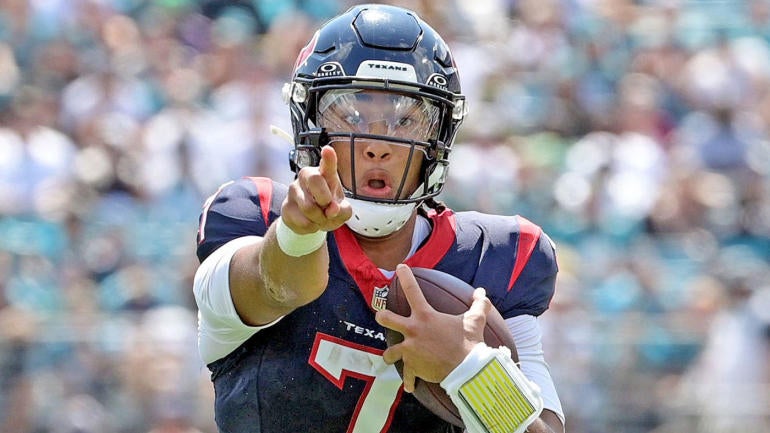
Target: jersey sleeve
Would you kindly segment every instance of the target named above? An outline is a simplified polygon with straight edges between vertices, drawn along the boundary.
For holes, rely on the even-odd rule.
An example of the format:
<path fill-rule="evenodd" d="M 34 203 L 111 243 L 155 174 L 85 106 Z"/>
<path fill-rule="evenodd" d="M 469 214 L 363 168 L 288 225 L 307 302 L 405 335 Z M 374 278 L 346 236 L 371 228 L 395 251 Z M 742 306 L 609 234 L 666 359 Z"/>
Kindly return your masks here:
<path fill-rule="evenodd" d="M 223 185 L 211 196 L 205 201 L 199 220 L 199 227 L 197 235 L 197 256 L 201 263 L 214 251 L 231 240 L 245 236 L 264 236 L 269 226 L 280 214 L 281 205 L 287 191 L 287 187 L 266 178 L 256 177 L 249 177 L 230 182 Z"/>
<path fill-rule="evenodd" d="M 558 269 L 554 246 L 549 238 L 540 227 L 522 217 L 479 215 L 470 214 L 474 222 L 469 231 L 478 233 L 475 243 L 481 245 L 478 264 L 471 282 L 474 287 L 484 287 L 490 299 L 505 319 L 523 315 L 539 316 L 547 309 L 554 294 L 556 277 Z"/>
<path fill-rule="evenodd" d="M 278 322 L 280 318 L 268 324 L 259 326 L 253 326 L 243 323 L 235 308 L 229 287 L 229 264 L 236 251 L 242 247 L 257 242 L 259 238 L 254 236 L 247 236 L 235 239 L 227 243 L 216 250 L 205 260 L 201 264 L 195 274 L 193 290 L 198 310 L 198 341 L 199 353 L 203 361 L 208 364 L 227 355 L 258 331 L 268 328 Z"/>

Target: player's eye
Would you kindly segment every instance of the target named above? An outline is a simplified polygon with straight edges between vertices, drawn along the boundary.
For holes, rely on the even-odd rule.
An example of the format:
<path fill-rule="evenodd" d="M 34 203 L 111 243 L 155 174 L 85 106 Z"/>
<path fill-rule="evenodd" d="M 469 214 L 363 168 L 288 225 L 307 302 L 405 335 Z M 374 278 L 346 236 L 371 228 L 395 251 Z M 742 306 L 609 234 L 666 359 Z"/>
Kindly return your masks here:
<path fill-rule="evenodd" d="M 344 117 L 344 121 L 348 124 L 353 126 L 362 124 L 363 120 L 363 119 L 359 112 L 357 111 L 349 114 Z"/>
<path fill-rule="evenodd" d="M 397 120 L 397 127 L 402 128 L 409 128 L 413 126 L 417 123 L 417 119 L 416 119 L 411 116 L 406 116 L 408 117 L 403 117 Z"/>

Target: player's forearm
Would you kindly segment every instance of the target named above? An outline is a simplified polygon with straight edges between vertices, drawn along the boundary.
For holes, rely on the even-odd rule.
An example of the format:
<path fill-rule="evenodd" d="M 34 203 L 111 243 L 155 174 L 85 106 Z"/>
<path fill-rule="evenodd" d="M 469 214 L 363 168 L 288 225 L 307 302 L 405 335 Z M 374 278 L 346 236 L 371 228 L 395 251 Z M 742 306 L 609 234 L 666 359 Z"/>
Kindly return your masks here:
<path fill-rule="evenodd" d="M 279 242 L 277 233 L 278 223 L 274 223 L 269 229 L 265 237 L 260 254 L 260 272 L 265 289 L 270 298 L 278 304 L 293 309 L 306 304 L 317 298 L 325 289 L 328 283 L 329 256 L 325 240 L 321 242 L 320 247 L 314 247 L 311 251 L 298 256 L 287 254 L 282 247 Z"/>
<path fill-rule="evenodd" d="M 267 324 L 299 307 L 312 301 L 322 294 L 328 282 L 329 258 L 325 242 L 313 251 L 299 257 L 287 255 L 279 245 L 273 223 L 259 243 L 241 248 L 236 252 L 231 261 L 229 271 L 229 279 L 230 291 L 235 308 L 243 323 L 254 326 Z"/>

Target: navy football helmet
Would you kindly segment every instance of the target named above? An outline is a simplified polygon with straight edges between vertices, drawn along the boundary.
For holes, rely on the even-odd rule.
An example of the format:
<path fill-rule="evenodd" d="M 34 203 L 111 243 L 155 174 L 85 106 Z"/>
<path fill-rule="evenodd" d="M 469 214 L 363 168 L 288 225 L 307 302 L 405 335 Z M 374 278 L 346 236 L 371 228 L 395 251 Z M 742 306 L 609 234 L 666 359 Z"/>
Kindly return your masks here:
<path fill-rule="evenodd" d="M 400 194 L 406 177 L 407 167 L 396 198 L 386 199 L 357 195 L 355 185 L 345 185 L 347 196 L 357 201 L 393 205 L 410 204 L 410 211 L 421 202 L 440 193 L 446 180 L 449 153 L 458 128 L 467 112 L 456 67 L 448 47 L 439 34 L 412 11 L 388 5 L 357 5 L 322 26 L 298 56 L 291 82 L 283 86 L 283 98 L 290 108 L 295 147 L 290 156 L 291 169 L 297 173 L 302 167 L 318 165 L 321 147 L 331 141 L 348 141 L 353 149 L 357 139 L 378 140 L 411 147 L 411 153 L 423 153 L 421 172 L 422 184 L 405 198 Z M 358 92 L 386 92 L 390 95 L 403 96 L 397 104 L 419 107 L 430 118 L 422 136 L 391 133 L 377 135 L 355 130 L 340 132 L 323 124 L 323 111 L 329 104 L 347 100 Z"/>

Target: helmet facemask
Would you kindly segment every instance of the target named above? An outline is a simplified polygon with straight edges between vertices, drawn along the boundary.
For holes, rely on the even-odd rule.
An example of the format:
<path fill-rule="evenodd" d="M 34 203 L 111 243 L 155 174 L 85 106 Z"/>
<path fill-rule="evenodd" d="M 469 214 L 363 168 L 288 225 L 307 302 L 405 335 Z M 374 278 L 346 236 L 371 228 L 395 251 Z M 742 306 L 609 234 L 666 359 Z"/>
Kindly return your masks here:
<path fill-rule="evenodd" d="M 341 170 L 348 174 L 341 179 L 349 197 L 356 199 L 394 204 L 420 202 L 429 194 L 423 177 L 428 167 L 433 166 L 436 160 L 437 136 L 441 113 L 441 109 L 426 98 L 394 93 L 346 89 L 326 91 L 320 98 L 317 105 L 316 123 L 325 131 L 329 144 L 348 156 L 350 166 Z M 372 149 L 379 150 L 386 155 L 403 161 L 403 172 L 399 175 L 384 172 L 366 175 L 356 168 L 356 156 L 360 156 L 362 161 L 369 158 L 376 159 Z"/>
<path fill-rule="evenodd" d="M 350 182 L 343 182 L 349 197 L 357 199 L 390 204 L 419 203 L 440 193 L 446 178 L 450 148 L 445 143 L 452 140 L 460 122 L 457 118 L 458 111 L 464 117 L 464 100 L 460 99 L 459 107 L 444 98 L 417 88 L 386 81 L 352 79 L 349 84 L 342 85 L 332 80 L 314 80 L 311 88 L 301 91 L 306 99 L 301 104 L 286 96 L 292 108 L 296 141 L 291 157 L 292 168 L 295 172 L 305 166 L 317 166 L 321 147 L 327 144 L 334 144 L 338 148 L 344 143 L 352 156 L 361 151 L 361 147 L 368 141 L 378 141 L 408 152 L 409 157 L 402 176 L 392 186 L 397 189 L 397 193 L 386 198 L 379 196 L 368 196 L 360 192 L 356 180 L 355 159 L 351 159 Z M 409 192 L 407 173 L 415 168 L 415 164 L 420 164 L 420 183 Z M 378 109 L 363 113 L 358 107 L 362 104 L 376 105 Z M 289 88 L 303 85 L 293 83 L 284 89 L 285 94 L 290 92 Z"/>

